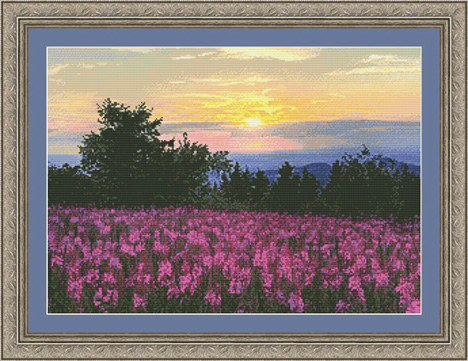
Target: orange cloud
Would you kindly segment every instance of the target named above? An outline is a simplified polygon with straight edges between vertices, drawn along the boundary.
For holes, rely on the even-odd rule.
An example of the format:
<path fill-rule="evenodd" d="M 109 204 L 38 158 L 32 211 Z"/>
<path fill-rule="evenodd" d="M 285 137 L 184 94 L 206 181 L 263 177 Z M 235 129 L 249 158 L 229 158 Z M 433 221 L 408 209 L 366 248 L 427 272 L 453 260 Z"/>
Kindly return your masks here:
<path fill-rule="evenodd" d="M 280 151 L 289 151 L 300 150 L 303 146 L 299 143 L 291 139 L 288 139 L 277 136 L 258 136 L 254 135 L 250 136 L 233 136 L 231 131 L 207 131 L 203 130 L 190 133 L 187 135 L 190 141 L 208 145 L 210 151 L 226 151 L 238 153 L 243 152 L 249 153 L 256 152 L 254 153 Z M 160 139 L 169 140 L 173 138 L 172 136 L 164 135 L 159 137 Z M 182 139 L 182 134 L 175 137 L 177 141 Z"/>

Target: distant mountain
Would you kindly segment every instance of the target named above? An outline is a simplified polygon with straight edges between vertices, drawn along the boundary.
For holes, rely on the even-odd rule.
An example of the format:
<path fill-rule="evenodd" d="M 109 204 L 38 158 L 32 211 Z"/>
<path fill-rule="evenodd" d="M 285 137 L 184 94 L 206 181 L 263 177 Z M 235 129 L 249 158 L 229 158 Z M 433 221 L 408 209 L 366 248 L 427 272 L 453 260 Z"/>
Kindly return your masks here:
<path fill-rule="evenodd" d="M 302 176 L 304 169 L 307 169 L 307 171 L 315 176 L 323 187 L 328 181 L 329 174 L 332 168 L 332 166 L 327 163 L 311 163 L 304 166 L 294 168 L 294 174 L 298 174 Z M 420 176 L 420 166 L 403 162 L 395 161 L 394 166 L 396 168 L 402 168 L 406 164 L 408 167 L 410 172 L 416 174 L 414 175 Z M 278 176 L 279 169 L 275 170 L 269 170 L 265 171 L 266 175 L 271 182 L 275 181 Z M 383 160 L 387 162 L 387 166 L 391 168 L 390 158 L 384 158 Z"/>
<path fill-rule="evenodd" d="M 396 168 L 401 168 L 405 165 L 407 165 L 409 169 L 410 172 L 416 174 L 414 175 L 420 176 L 420 166 L 409 163 L 399 162 L 401 161 L 395 161 L 394 163 Z M 390 158 L 384 158 L 384 161 L 386 161 L 388 166 L 390 167 Z"/>
<path fill-rule="evenodd" d="M 273 167 L 277 164 L 281 164 L 285 161 L 285 155 L 278 155 L 278 157 L 273 157 L 271 154 L 267 156 L 263 155 L 242 155 L 242 158 L 236 159 L 236 161 L 243 162 L 241 164 L 248 167 L 250 164 L 250 169 L 261 169 L 262 162 L 265 167 Z M 313 162 L 303 166 L 294 168 L 294 173 L 302 176 L 304 169 L 307 169 L 309 173 L 313 174 L 323 187 L 328 182 L 328 178 L 331 167 L 330 163 L 320 162 Z M 79 165 L 82 156 L 78 154 L 49 154 L 48 159 L 49 166 L 54 165 L 60 167 L 66 162 L 72 166 Z M 395 161 L 395 167 L 399 168 L 406 164 L 408 165 L 410 171 L 420 177 L 420 166 L 411 163 L 407 163 L 400 161 Z M 265 173 L 271 183 L 278 177 L 278 171 L 281 165 L 276 169 L 266 170 Z M 297 159 L 292 158 L 296 163 L 300 161 L 307 161 L 308 157 L 310 161 L 310 154 L 300 154 Z M 210 183 L 220 182 L 220 177 L 215 174 L 209 174 Z M 382 159 L 387 162 L 387 166 L 391 167 L 390 162 L 391 158 L 386 157 Z"/>
<path fill-rule="evenodd" d="M 307 169 L 308 172 L 314 175 L 319 182 L 324 185 L 328 182 L 328 178 L 331 167 L 328 163 L 311 163 L 304 166 L 294 168 L 294 173 L 302 176 L 304 169 Z M 272 183 L 278 176 L 278 169 L 276 170 L 268 170 L 264 172 L 269 179 Z"/>
<path fill-rule="evenodd" d="M 71 167 L 79 165 L 81 160 L 81 155 L 79 154 L 49 154 L 48 157 L 48 165 L 51 166 L 62 167 L 67 162 Z"/>

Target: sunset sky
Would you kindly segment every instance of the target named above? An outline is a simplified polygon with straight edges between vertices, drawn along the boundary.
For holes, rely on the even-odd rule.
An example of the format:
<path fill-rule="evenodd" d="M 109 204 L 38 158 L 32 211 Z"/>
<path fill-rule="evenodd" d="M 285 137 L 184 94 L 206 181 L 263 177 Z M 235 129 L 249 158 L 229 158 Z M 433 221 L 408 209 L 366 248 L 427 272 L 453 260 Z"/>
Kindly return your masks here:
<path fill-rule="evenodd" d="M 76 154 L 83 134 L 99 128 L 96 104 L 107 98 L 133 106 L 143 101 L 153 108 L 153 118 L 163 117 L 162 138 L 179 138 L 185 130 L 191 139 L 208 145 L 211 151 L 222 150 L 251 153 L 281 151 L 309 151 L 356 144 L 378 145 L 383 142 L 390 146 L 418 147 L 421 116 L 421 63 L 420 48 L 297 48 L 226 47 L 222 48 L 48 48 L 48 150 L 50 154 Z"/>

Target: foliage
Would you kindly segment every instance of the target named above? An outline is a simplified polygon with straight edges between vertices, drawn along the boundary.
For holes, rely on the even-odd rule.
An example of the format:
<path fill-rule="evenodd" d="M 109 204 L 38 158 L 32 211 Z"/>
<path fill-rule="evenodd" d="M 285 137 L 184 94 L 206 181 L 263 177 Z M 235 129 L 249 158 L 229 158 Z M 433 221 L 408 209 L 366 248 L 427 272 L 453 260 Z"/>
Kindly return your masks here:
<path fill-rule="evenodd" d="M 266 208 L 271 186 L 268 178 L 263 170 L 258 170 L 255 176 L 252 180 L 251 202 L 256 205 L 256 209 L 262 210 Z"/>
<path fill-rule="evenodd" d="M 75 204 L 83 202 L 89 203 L 93 203 L 94 194 L 91 180 L 88 176 L 84 174 L 79 166 L 72 167 L 66 162 L 62 167 L 48 166 L 48 188 L 49 186 L 48 199 L 49 203 Z"/>
<path fill-rule="evenodd" d="M 254 174 L 247 169 L 241 170 L 240 164 L 236 163 L 231 172 L 222 176 L 221 190 L 224 197 L 233 202 L 238 202 L 244 205 L 244 209 L 265 210 L 274 210 L 282 212 L 294 213 L 301 212 L 315 212 L 317 208 L 320 184 L 314 175 L 305 170 L 302 176 L 293 172 L 294 168 L 287 161 L 279 170 L 279 176 L 272 184 L 263 170 L 259 170 Z"/>
<path fill-rule="evenodd" d="M 188 204 L 198 204 L 211 193 L 211 187 L 209 181 L 209 175 L 226 171 L 230 163 L 226 158 L 227 152 L 210 152 L 207 146 L 195 142 L 193 143 L 189 141 L 186 133 L 183 133 L 183 140 L 178 142 L 178 147 L 172 146 L 167 153 L 168 162 L 165 163 L 164 171 L 160 171 L 154 168 L 153 178 L 148 179 L 152 182 L 157 179 L 156 184 L 160 184 L 162 187 L 155 192 L 161 198 L 159 204 L 177 205 Z"/>
<path fill-rule="evenodd" d="M 300 202 L 300 187 L 301 179 L 299 175 L 293 173 L 294 168 L 286 161 L 283 166 L 279 170 L 279 176 L 272 186 L 272 202 L 273 208 L 281 211 L 292 212 L 300 208 L 299 204 Z"/>
<path fill-rule="evenodd" d="M 81 164 L 84 171 L 90 175 L 96 189 L 104 203 L 113 205 L 122 204 L 128 205 L 137 204 L 149 200 L 147 192 L 149 176 L 155 165 L 159 165 L 164 170 L 165 154 L 173 141 L 163 141 L 158 138 L 160 134 L 157 128 L 162 123 L 162 118 L 150 122 L 151 110 L 143 103 L 132 110 L 127 106 L 106 99 L 102 104 L 98 106 L 99 122 L 102 126 L 97 133 L 93 131 L 84 136 L 83 143 L 79 148 L 82 156 Z M 157 188 L 161 185 L 152 181 L 152 186 Z"/>
<path fill-rule="evenodd" d="M 347 155 L 333 164 L 329 179 L 322 193 L 322 197 L 331 214 L 348 216 L 365 215 L 377 215 L 386 216 L 391 215 L 402 217 L 410 217 L 420 214 L 420 178 L 410 172 L 407 165 L 398 167 L 393 159 L 386 159 L 379 155 L 373 156 L 368 148 L 363 145 L 363 150 L 355 156 Z"/>
<path fill-rule="evenodd" d="M 77 173 L 81 171 L 89 177 L 95 197 L 94 202 L 106 205 L 118 206 L 161 205 L 194 203 L 209 192 L 208 172 L 222 172 L 230 165 L 226 158 L 227 152 L 210 152 L 207 146 L 190 142 L 186 133 L 176 146 L 175 140 L 160 140 L 158 128 L 164 119 L 150 120 L 152 110 L 146 107 L 144 102 L 134 109 L 107 99 L 98 108 L 100 128 L 98 132 L 93 131 L 85 135 L 80 150 L 82 157 L 81 168 L 74 168 Z M 73 203 L 85 203 L 85 199 L 60 197 L 59 188 L 68 189 L 78 181 L 66 168 L 62 173 L 66 173 L 69 177 L 61 177 L 61 185 L 54 183 L 49 188 L 52 203 L 61 200 Z M 56 168 L 50 173 L 55 176 Z"/>

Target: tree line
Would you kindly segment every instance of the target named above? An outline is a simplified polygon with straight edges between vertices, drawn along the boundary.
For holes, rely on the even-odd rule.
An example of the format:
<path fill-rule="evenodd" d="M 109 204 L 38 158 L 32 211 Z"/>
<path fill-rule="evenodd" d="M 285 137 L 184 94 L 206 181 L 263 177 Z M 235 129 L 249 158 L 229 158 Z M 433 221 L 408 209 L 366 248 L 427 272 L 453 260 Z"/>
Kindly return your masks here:
<path fill-rule="evenodd" d="M 254 173 L 228 160 L 226 152 L 210 152 L 206 145 L 190 141 L 185 133 L 182 140 L 161 140 L 158 129 L 164 119 L 150 120 L 152 110 L 143 103 L 133 109 L 107 99 L 98 108 L 100 130 L 85 135 L 79 151 L 82 157 L 80 165 L 73 167 L 67 164 L 61 167 L 49 166 L 48 175 L 48 204 L 61 204 L 92 205 L 105 207 L 172 206 L 190 205 L 220 209 L 234 209 L 269 210 L 292 213 L 303 213 L 308 212 L 341 216 L 377 215 L 382 216 L 394 215 L 399 218 L 414 217 L 420 213 L 420 178 L 409 170 L 408 165 L 397 166 L 395 161 L 378 155 L 372 155 L 366 146 L 358 155 L 347 155 L 333 164 L 326 184 L 322 187 L 315 177 L 305 169 L 301 174 L 294 172 L 294 168 L 286 161 L 278 172 L 278 177 L 271 182 L 262 169 Z M 220 179 L 213 185 L 212 178 Z"/>

